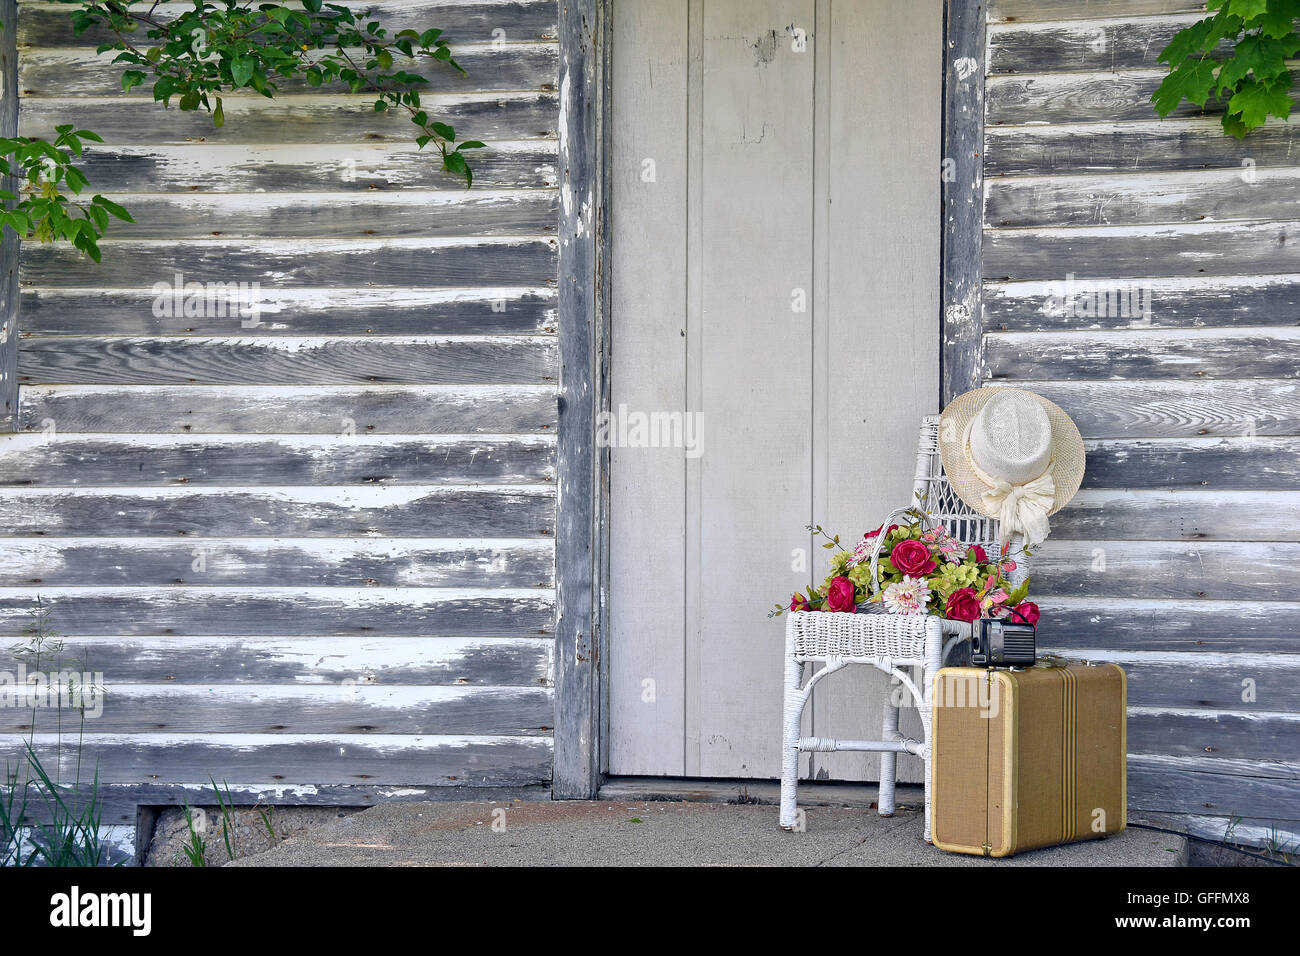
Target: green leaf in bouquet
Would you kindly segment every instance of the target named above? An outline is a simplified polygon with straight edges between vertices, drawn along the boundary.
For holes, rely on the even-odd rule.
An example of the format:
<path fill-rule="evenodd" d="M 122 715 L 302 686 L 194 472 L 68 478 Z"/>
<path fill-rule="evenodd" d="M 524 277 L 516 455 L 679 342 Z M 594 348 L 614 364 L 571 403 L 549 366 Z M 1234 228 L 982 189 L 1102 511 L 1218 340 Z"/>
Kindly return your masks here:
<path fill-rule="evenodd" d="M 1026 580 L 1009 592 L 1008 598 L 1006 603 L 1012 606 L 1022 603 L 1027 599 L 1029 591 L 1030 579 L 1026 577 Z"/>

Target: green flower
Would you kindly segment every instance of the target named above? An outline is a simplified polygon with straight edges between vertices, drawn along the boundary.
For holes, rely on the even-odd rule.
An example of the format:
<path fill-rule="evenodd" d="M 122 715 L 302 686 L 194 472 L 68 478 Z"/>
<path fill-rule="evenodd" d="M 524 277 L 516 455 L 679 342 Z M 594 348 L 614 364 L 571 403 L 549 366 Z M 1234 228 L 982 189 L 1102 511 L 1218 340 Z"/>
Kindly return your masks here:
<path fill-rule="evenodd" d="M 856 566 L 848 571 L 846 575 L 859 589 L 870 589 L 871 583 L 871 573 L 869 564 L 865 563 Z"/>
<path fill-rule="evenodd" d="M 982 575 L 979 566 L 975 564 L 948 562 L 941 566 L 930 578 L 930 587 L 940 599 L 941 605 L 946 603 L 948 597 L 957 590 L 968 587 L 974 587 L 983 581 L 986 575 Z"/>

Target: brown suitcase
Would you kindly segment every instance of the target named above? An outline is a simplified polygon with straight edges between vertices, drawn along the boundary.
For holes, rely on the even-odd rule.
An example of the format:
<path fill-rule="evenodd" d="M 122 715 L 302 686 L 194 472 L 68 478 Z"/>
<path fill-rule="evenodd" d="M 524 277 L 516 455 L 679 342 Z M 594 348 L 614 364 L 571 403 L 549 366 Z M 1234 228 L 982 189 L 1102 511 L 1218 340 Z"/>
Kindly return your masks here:
<path fill-rule="evenodd" d="M 1118 665 L 1060 661 L 1040 663 L 1023 671 L 952 666 L 939 671 L 935 680 L 932 735 L 931 828 L 933 844 L 947 851 L 998 857 L 1033 848 L 1105 836 L 1122 830 L 1126 823 L 1126 676 Z"/>

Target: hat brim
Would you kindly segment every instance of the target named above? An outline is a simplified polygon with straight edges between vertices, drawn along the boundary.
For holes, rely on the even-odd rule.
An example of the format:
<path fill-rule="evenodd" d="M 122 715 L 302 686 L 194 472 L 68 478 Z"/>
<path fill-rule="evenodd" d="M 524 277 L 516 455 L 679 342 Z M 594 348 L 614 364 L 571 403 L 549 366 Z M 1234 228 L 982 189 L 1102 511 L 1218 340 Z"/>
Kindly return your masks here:
<path fill-rule="evenodd" d="M 953 398 L 940 416 L 939 433 L 939 452 L 947 479 L 959 498 L 978 513 L 990 517 L 998 517 L 983 504 L 983 495 L 990 488 L 975 475 L 966 453 L 966 439 L 969 425 L 993 396 L 1007 386 L 982 387 Z M 1085 452 L 1082 437 L 1076 425 L 1060 407 L 1045 398 L 1027 390 L 1021 390 L 1037 399 L 1047 412 L 1051 424 L 1052 460 L 1048 470 L 1053 476 L 1055 495 L 1050 514 L 1055 514 L 1069 502 L 1079 490 L 1085 470 Z"/>

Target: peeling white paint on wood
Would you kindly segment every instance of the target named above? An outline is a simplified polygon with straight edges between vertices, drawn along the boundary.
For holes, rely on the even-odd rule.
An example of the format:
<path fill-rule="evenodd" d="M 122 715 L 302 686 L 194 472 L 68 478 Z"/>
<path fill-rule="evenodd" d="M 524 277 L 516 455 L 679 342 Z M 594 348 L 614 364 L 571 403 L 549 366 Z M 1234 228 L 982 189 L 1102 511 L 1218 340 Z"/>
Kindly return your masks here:
<path fill-rule="evenodd" d="M 1177 829 L 1221 837 L 1230 815 L 1257 821 L 1295 818 L 1294 797 L 1269 781 L 1293 776 L 1300 698 L 1291 692 L 1299 658 L 1295 569 L 1300 541 L 1300 405 L 1296 404 L 1300 261 L 1293 263 L 1300 143 L 1297 121 L 1271 122 L 1242 143 L 1224 135 L 1217 117 L 1186 108 L 1162 122 L 1148 100 L 1166 71 L 1155 59 L 1175 32 L 1203 15 L 1203 6 L 1181 0 L 991 0 L 983 245 L 983 371 L 986 379 L 1032 388 L 1060 403 L 1081 424 L 1088 455 L 1084 491 L 1052 521 L 1056 534 L 1039 555 L 1035 599 L 1044 610 L 1039 643 L 1063 654 L 1115 661 L 1130 669 L 1130 780 L 1133 811 Z M 1150 307 L 1133 314 L 1087 308 L 1136 283 Z M 1243 699 L 1240 678 L 1253 676 L 1264 690 L 1255 701 Z"/>
<path fill-rule="evenodd" d="M 38 135 L 56 121 L 89 125 L 113 144 L 90 149 L 83 164 L 95 189 L 132 208 L 139 224 L 110 231 L 102 267 L 89 267 L 62 248 L 30 246 L 24 254 L 20 367 L 25 433 L 0 437 L 0 515 L 9 543 L 0 553 L 0 629 L 17 634 L 23 609 L 40 593 L 69 645 L 102 658 L 119 708 L 94 740 L 109 786 L 157 788 L 149 803 L 216 773 L 241 794 L 278 799 L 344 799 L 347 786 L 365 787 L 364 801 L 457 785 L 535 787 L 550 781 L 555 599 L 554 553 L 558 294 L 556 286 L 558 5 L 551 0 L 420 1 L 363 5 L 391 28 L 443 26 L 471 76 L 433 75 L 424 108 L 489 147 L 474 154 L 475 189 L 441 172 L 435 155 L 416 150 L 403 119 L 373 113 L 371 98 L 285 88 L 275 102 L 237 93 L 224 99 L 228 123 L 218 131 L 206 115 L 156 110 L 112 87 L 94 30 L 73 38 L 62 4 L 24 4 L 17 28 L 24 40 L 22 129 Z M 184 282 L 259 282 L 255 327 L 225 316 L 155 314 L 156 283 Z M 202 718 L 229 733 L 167 733 L 159 724 L 202 731 Z M 161 3 L 164 18 L 184 6 Z"/>

